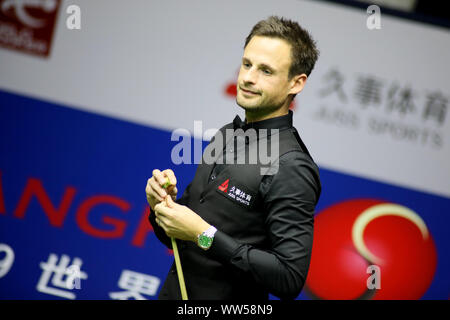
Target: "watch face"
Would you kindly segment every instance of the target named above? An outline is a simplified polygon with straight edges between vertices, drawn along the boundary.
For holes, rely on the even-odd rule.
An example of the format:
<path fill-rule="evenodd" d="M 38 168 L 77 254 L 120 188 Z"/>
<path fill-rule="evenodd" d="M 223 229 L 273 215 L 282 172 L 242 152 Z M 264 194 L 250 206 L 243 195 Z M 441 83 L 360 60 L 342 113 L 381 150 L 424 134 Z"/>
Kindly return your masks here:
<path fill-rule="evenodd" d="M 212 238 L 204 235 L 200 235 L 198 239 L 199 245 L 203 248 L 209 248 L 211 246 L 212 242 Z"/>

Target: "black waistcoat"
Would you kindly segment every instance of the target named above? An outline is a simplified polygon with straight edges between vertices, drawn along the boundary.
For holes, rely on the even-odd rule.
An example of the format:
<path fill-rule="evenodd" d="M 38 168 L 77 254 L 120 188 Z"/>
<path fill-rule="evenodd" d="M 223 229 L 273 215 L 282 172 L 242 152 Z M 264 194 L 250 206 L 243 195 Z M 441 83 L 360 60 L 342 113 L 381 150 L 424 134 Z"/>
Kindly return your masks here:
<path fill-rule="evenodd" d="M 226 164 L 212 183 L 208 181 L 215 164 L 201 163 L 198 167 L 194 178 L 183 198 L 183 203 L 199 215 L 207 222 L 241 243 L 250 245 L 257 248 L 270 250 L 268 243 L 269 237 L 265 225 L 266 217 L 261 196 L 258 192 L 263 176 L 260 169 L 267 164 Z M 189 299 L 256 299 L 261 300 L 268 299 L 268 292 L 257 284 L 250 274 L 214 259 L 205 251 L 192 242 L 179 241 L 179 251 Z M 249 155 L 263 140 L 274 141 L 275 137 L 279 142 L 279 156 L 291 151 L 296 150 L 309 154 L 294 127 L 283 129 L 271 136 L 269 129 L 267 138 L 249 139 L 239 148 L 234 145 L 235 138 L 226 140 L 225 130 L 234 128 L 232 123 L 220 129 L 228 152 L 232 147 L 237 153 L 246 151 Z M 159 296 L 160 299 L 181 299 L 177 275 L 173 264 Z M 215 158 L 221 158 L 221 152 Z M 218 139 L 217 135 L 212 139 Z"/>

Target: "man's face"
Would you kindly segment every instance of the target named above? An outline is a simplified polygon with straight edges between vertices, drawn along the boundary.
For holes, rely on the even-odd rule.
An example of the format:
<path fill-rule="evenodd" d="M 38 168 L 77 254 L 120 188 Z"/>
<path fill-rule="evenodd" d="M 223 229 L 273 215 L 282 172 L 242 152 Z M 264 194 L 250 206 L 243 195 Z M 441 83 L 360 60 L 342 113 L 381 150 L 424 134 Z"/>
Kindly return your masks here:
<path fill-rule="evenodd" d="M 291 45 L 282 39 L 259 36 L 254 36 L 247 45 L 245 49 L 238 78 L 236 102 L 248 112 L 267 113 L 276 110 L 290 102 L 289 96 L 290 82 L 288 78 L 289 69 L 291 64 Z"/>

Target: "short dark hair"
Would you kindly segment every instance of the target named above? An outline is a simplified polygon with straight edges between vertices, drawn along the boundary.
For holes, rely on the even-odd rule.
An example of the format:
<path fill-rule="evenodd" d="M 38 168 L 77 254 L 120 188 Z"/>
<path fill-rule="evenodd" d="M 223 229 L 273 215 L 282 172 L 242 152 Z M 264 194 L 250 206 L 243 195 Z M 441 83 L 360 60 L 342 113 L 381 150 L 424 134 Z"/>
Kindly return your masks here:
<path fill-rule="evenodd" d="M 319 51 L 316 47 L 316 44 L 307 30 L 303 29 L 297 22 L 280 17 L 274 16 L 270 16 L 269 18 L 259 21 L 252 29 L 245 41 L 244 49 L 254 36 L 262 36 L 282 39 L 288 42 L 291 46 L 291 64 L 288 76 L 290 80 L 294 75 L 305 73 L 308 77 L 310 75 L 319 56 Z"/>

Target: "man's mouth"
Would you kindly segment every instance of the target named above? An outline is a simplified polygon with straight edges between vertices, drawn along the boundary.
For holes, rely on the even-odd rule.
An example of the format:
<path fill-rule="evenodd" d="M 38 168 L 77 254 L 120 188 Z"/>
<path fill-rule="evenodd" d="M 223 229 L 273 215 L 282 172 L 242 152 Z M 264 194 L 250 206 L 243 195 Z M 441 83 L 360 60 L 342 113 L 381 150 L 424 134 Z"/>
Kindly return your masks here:
<path fill-rule="evenodd" d="M 245 94 L 252 95 L 258 95 L 259 93 L 252 91 L 244 89 L 241 87 L 240 88 Z"/>

